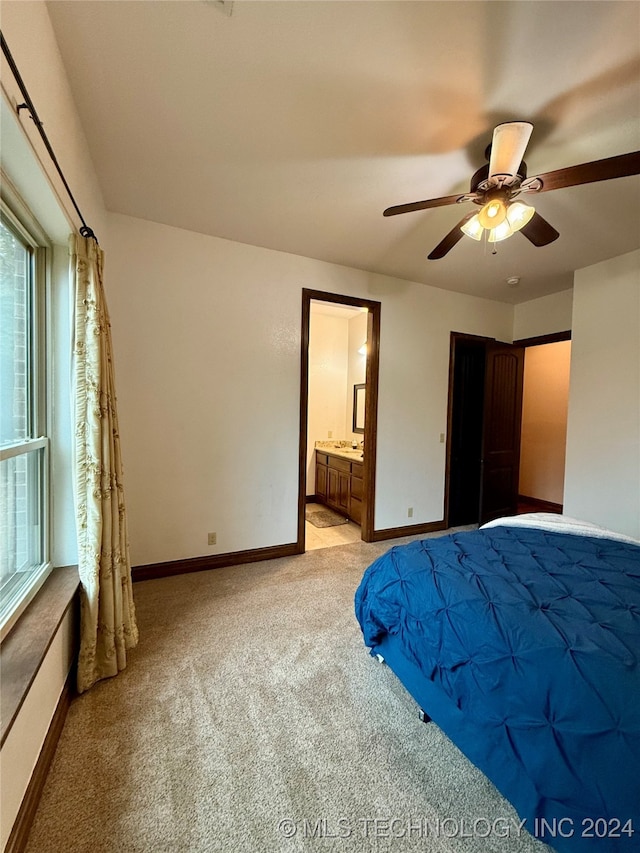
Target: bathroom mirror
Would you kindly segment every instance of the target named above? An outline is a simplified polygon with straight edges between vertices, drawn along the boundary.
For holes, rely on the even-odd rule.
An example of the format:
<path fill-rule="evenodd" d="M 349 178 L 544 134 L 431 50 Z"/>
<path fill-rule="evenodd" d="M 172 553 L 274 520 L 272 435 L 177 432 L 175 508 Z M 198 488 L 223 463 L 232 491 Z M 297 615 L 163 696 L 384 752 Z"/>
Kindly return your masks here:
<path fill-rule="evenodd" d="M 365 394 L 366 384 L 354 384 L 353 411 L 353 420 L 352 431 L 355 433 L 364 433 L 365 417 Z"/>

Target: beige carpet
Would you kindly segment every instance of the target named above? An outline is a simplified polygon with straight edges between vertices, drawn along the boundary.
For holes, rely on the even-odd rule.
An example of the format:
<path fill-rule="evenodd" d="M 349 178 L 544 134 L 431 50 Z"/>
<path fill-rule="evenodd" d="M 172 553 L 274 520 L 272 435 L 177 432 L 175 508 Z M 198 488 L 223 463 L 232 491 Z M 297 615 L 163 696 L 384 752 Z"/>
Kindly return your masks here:
<path fill-rule="evenodd" d="M 28 852 L 165 853 L 269 853 L 273 851 L 441 851 L 453 853 L 537 853 L 548 849 L 525 834 L 517 838 L 517 816 L 491 785 L 433 725 L 419 722 L 414 703 L 390 671 L 369 656 L 353 613 L 353 595 L 366 566 L 393 543 L 355 543 L 264 563 L 145 582 L 134 586 L 141 640 L 123 674 L 92 689 L 72 703 L 29 841 Z M 476 820 L 498 822 L 488 837 L 463 837 Z"/>

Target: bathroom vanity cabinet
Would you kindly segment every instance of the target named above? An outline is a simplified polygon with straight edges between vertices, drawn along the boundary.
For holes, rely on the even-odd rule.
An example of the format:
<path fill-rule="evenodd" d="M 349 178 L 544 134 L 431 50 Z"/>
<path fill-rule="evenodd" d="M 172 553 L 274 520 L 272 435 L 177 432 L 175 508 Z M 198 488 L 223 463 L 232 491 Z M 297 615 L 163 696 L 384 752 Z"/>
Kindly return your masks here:
<path fill-rule="evenodd" d="M 356 523 L 360 525 L 362 516 L 363 474 L 363 463 L 361 458 L 353 458 L 353 452 L 346 450 L 320 450 L 315 451 L 316 461 L 315 469 L 316 477 L 316 497 L 317 501 L 346 516 Z"/>

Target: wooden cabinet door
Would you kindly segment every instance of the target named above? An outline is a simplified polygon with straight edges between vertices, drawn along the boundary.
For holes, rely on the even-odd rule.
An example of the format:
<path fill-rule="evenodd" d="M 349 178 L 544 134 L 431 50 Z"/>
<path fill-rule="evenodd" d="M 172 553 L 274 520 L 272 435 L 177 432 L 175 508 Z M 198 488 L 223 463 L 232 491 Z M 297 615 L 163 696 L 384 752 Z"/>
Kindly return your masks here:
<path fill-rule="evenodd" d="M 350 506 L 349 515 L 352 520 L 357 524 L 361 524 L 362 512 L 362 502 L 359 498 L 355 498 L 352 493 L 350 501 Z"/>
<path fill-rule="evenodd" d="M 327 497 L 327 465 L 316 464 L 316 481 L 315 490 L 316 496 L 326 501 Z"/>
<path fill-rule="evenodd" d="M 339 505 L 338 500 L 338 494 L 339 488 L 338 484 L 339 478 L 339 474 L 338 470 L 331 467 L 327 468 L 327 503 L 331 506 L 337 507 Z"/>
<path fill-rule="evenodd" d="M 345 472 L 339 472 L 338 479 L 338 507 L 347 514 L 349 513 L 350 493 L 350 474 Z"/>

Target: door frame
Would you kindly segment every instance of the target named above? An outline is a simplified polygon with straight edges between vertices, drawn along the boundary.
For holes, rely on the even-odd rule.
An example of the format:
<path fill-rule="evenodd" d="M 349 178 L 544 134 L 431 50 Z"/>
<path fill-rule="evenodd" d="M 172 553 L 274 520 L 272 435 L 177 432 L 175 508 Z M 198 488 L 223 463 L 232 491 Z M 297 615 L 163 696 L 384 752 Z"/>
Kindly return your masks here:
<path fill-rule="evenodd" d="M 363 541 L 374 542 L 375 491 L 379 363 L 381 303 L 377 301 L 303 288 L 302 293 L 301 359 L 300 388 L 299 478 L 297 552 L 305 553 L 305 522 L 308 412 L 309 384 L 309 349 L 311 301 L 320 301 L 368 309 L 367 334 L 365 420 L 363 466 L 363 496 L 364 510 L 361 521 L 361 537 Z"/>

